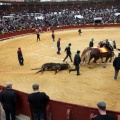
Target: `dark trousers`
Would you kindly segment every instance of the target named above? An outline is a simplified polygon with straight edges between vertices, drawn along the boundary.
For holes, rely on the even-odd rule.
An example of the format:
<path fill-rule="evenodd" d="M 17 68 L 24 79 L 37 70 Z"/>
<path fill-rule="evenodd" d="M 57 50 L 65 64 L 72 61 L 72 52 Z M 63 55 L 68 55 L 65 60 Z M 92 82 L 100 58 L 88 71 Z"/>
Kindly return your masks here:
<path fill-rule="evenodd" d="M 117 78 L 119 71 L 120 70 L 115 70 L 115 71 L 114 79 L 118 79 Z"/>
<path fill-rule="evenodd" d="M 61 54 L 60 53 L 61 48 L 59 47 L 57 47 L 58 51 L 57 50 L 57 54 Z"/>
<path fill-rule="evenodd" d="M 77 71 L 77 75 L 80 74 L 79 69 L 79 65 L 75 65 L 75 69 L 70 69 L 70 73 L 72 71 Z"/>
<path fill-rule="evenodd" d="M 10 120 L 10 116 L 11 116 L 11 120 L 15 120 L 15 110 L 5 110 L 5 112 L 6 120 Z"/>
<path fill-rule="evenodd" d="M 46 120 L 45 113 L 43 112 L 41 113 L 33 113 L 33 116 L 34 120 Z"/>
<path fill-rule="evenodd" d="M 67 54 L 63 61 L 64 61 L 69 57 L 71 61 L 72 62 L 73 62 L 72 59 L 71 54 Z"/>
<path fill-rule="evenodd" d="M 24 59 L 23 58 L 19 58 L 18 56 L 18 60 L 20 65 L 24 65 L 23 61 L 24 63 Z"/>
<path fill-rule="evenodd" d="M 39 39 L 40 42 L 40 36 L 41 35 L 37 34 L 37 43 Z"/>

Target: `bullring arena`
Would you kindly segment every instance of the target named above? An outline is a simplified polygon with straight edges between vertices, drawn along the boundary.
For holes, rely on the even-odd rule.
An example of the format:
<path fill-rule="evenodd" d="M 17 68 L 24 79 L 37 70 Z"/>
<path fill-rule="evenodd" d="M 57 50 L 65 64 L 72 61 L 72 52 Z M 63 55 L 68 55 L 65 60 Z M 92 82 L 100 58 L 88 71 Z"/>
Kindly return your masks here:
<path fill-rule="evenodd" d="M 69 74 L 68 70 L 60 71 L 55 75 L 53 71 L 45 71 L 42 76 L 41 73 L 35 74 L 36 70 L 30 70 L 34 68 L 39 68 L 43 64 L 49 62 L 56 62 L 63 63 L 63 60 L 66 54 L 65 54 L 64 50 L 68 43 L 72 43 L 71 49 L 72 53 L 72 57 L 73 59 L 77 50 L 83 51 L 89 44 L 90 39 L 94 37 L 94 46 L 97 46 L 98 42 L 107 38 L 109 40 L 115 40 L 118 48 L 120 47 L 120 41 L 119 43 L 120 38 L 119 33 L 120 35 L 120 28 L 103 28 L 105 29 L 83 28 L 81 37 L 78 34 L 78 29 L 74 29 L 64 30 L 55 31 L 55 42 L 52 41 L 51 35 L 51 31 L 41 33 L 41 41 L 37 42 L 36 39 L 36 34 L 32 34 L 13 38 L 6 40 L 0 42 L 0 80 L 0 84 L 4 86 L 8 81 L 13 83 L 13 89 L 19 90 L 24 92 L 29 93 L 33 92 L 31 88 L 32 84 L 36 83 L 40 84 L 40 91 L 43 91 L 50 96 L 50 99 L 55 100 L 87 106 L 96 107 L 96 103 L 99 101 L 105 101 L 107 104 L 107 109 L 111 110 L 120 111 L 120 98 L 119 93 L 120 79 L 119 74 L 117 81 L 113 80 L 114 73 L 114 69 L 111 63 L 107 63 L 106 68 L 103 68 L 103 64 L 99 64 L 92 63 L 92 68 L 88 68 L 85 64 L 85 66 L 80 65 L 80 69 L 81 75 L 76 77 L 76 72 L 72 72 Z M 24 66 L 19 66 L 17 55 L 17 51 L 18 47 L 21 47 L 23 53 L 24 59 Z M 57 49 L 56 46 L 56 42 L 58 38 L 61 38 L 61 55 L 56 54 Z M 68 57 L 68 63 L 74 68 Z M 116 56 L 119 52 L 115 50 Z"/>

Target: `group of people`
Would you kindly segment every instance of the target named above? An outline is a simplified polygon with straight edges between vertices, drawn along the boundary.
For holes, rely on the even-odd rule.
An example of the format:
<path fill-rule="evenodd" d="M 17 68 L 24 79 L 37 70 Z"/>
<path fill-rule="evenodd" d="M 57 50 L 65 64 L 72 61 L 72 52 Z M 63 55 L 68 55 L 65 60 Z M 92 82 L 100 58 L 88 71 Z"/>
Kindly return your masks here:
<path fill-rule="evenodd" d="M 50 98 L 49 97 L 49 96 L 45 94 L 47 93 L 41 92 L 39 90 L 39 85 L 37 84 L 33 84 L 32 87 L 34 92 L 28 95 L 28 102 L 30 106 L 31 110 L 34 120 L 46 120 L 46 107 L 48 103 Z M 6 120 L 16 120 L 16 108 L 17 98 L 18 100 L 16 92 L 13 90 L 12 89 L 12 84 L 13 83 L 9 82 L 7 83 L 6 84 L 6 89 L 0 92 L 0 102 L 2 105 L 5 112 L 5 114 Z M 1 117 L 0 115 L 0 120 L 2 120 Z M 1 108 L 1 105 L 0 107 Z M 1 112 L 1 109 L 0 110 Z"/>
<path fill-rule="evenodd" d="M 32 85 L 33 93 L 28 94 L 28 102 L 30 106 L 31 110 L 34 120 L 46 120 L 46 108 L 49 102 L 50 98 L 45 92 L 40 92 L 39 89 L 39 84 L 34 84 Z M 9 82 L 7 83 L 6 84 L 6 89 L 3 90 L 0 94 L 0 101 L 2 105 L 5 112 L 5 114 L 6 120 L 16 120 L 16 105 L 17 101 L 18 97 L 17 99 L 17 94 L 12 88 L 12 84 L 13 83 Z M 98 110 L 99 114 L 97 115 L 93 115 L 93 114 L 90 116 L 91 120 L 115 120 L 115 116 L 113 116 L 113 115 L 106 112 L 106 103 L 104 102 L 98 102 L 97 105 L 98 106 Z M 79 51 L 77 51 L 77 54 L 78 54 L 79 54 Z M 77 56 L 75 57 L 79 56 L 77 55 L 75 55 Z M 0 118 L 1 120 L 3 119 L 1 118 Z"/>

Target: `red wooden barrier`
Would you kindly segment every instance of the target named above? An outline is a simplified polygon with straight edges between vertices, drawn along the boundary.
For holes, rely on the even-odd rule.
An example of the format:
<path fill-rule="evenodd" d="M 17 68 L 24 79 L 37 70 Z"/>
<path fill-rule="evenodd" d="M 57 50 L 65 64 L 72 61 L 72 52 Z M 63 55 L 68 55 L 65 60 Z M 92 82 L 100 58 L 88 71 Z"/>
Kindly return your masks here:
<path fill-rule="evenodd" d="M 50 100 L 50 101 L 46 109 L 46 116 L 47 120 L 88 120 L 92 119 L 89 117 L 92 115 L 98 114 L 98 110 L 95 108 L 88 107 L 74 104 L 67 103 L 58 101 Z M 28 94 L 20 91 L 15 90 L 15 91 L 17 94 L 17 104 L 16 108 L 17 110 L 17 114 L 21 114 L 20 113 L 28 116 L 33 120 L 32 117 L 30 109 L 28 102 Z M 120 112 L 110 111 L 106 111 L 109 113 L 113 114 L 115 116 L 116 120 L 120 120 Z M 0 90 L 4 88 L 3 86 L 0 86 Z"/>

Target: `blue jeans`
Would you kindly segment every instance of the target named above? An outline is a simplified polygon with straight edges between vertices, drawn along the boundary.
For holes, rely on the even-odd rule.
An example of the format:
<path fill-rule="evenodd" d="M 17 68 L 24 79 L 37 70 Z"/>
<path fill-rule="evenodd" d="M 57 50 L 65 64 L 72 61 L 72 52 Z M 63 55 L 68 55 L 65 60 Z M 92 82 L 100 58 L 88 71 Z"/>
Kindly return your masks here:
<path fill-rule="evenodd" d="M 34 120 L 46 120 L 45 113 L 43 112 L 41 113 L 33 113 L 33 116 Z"/>

